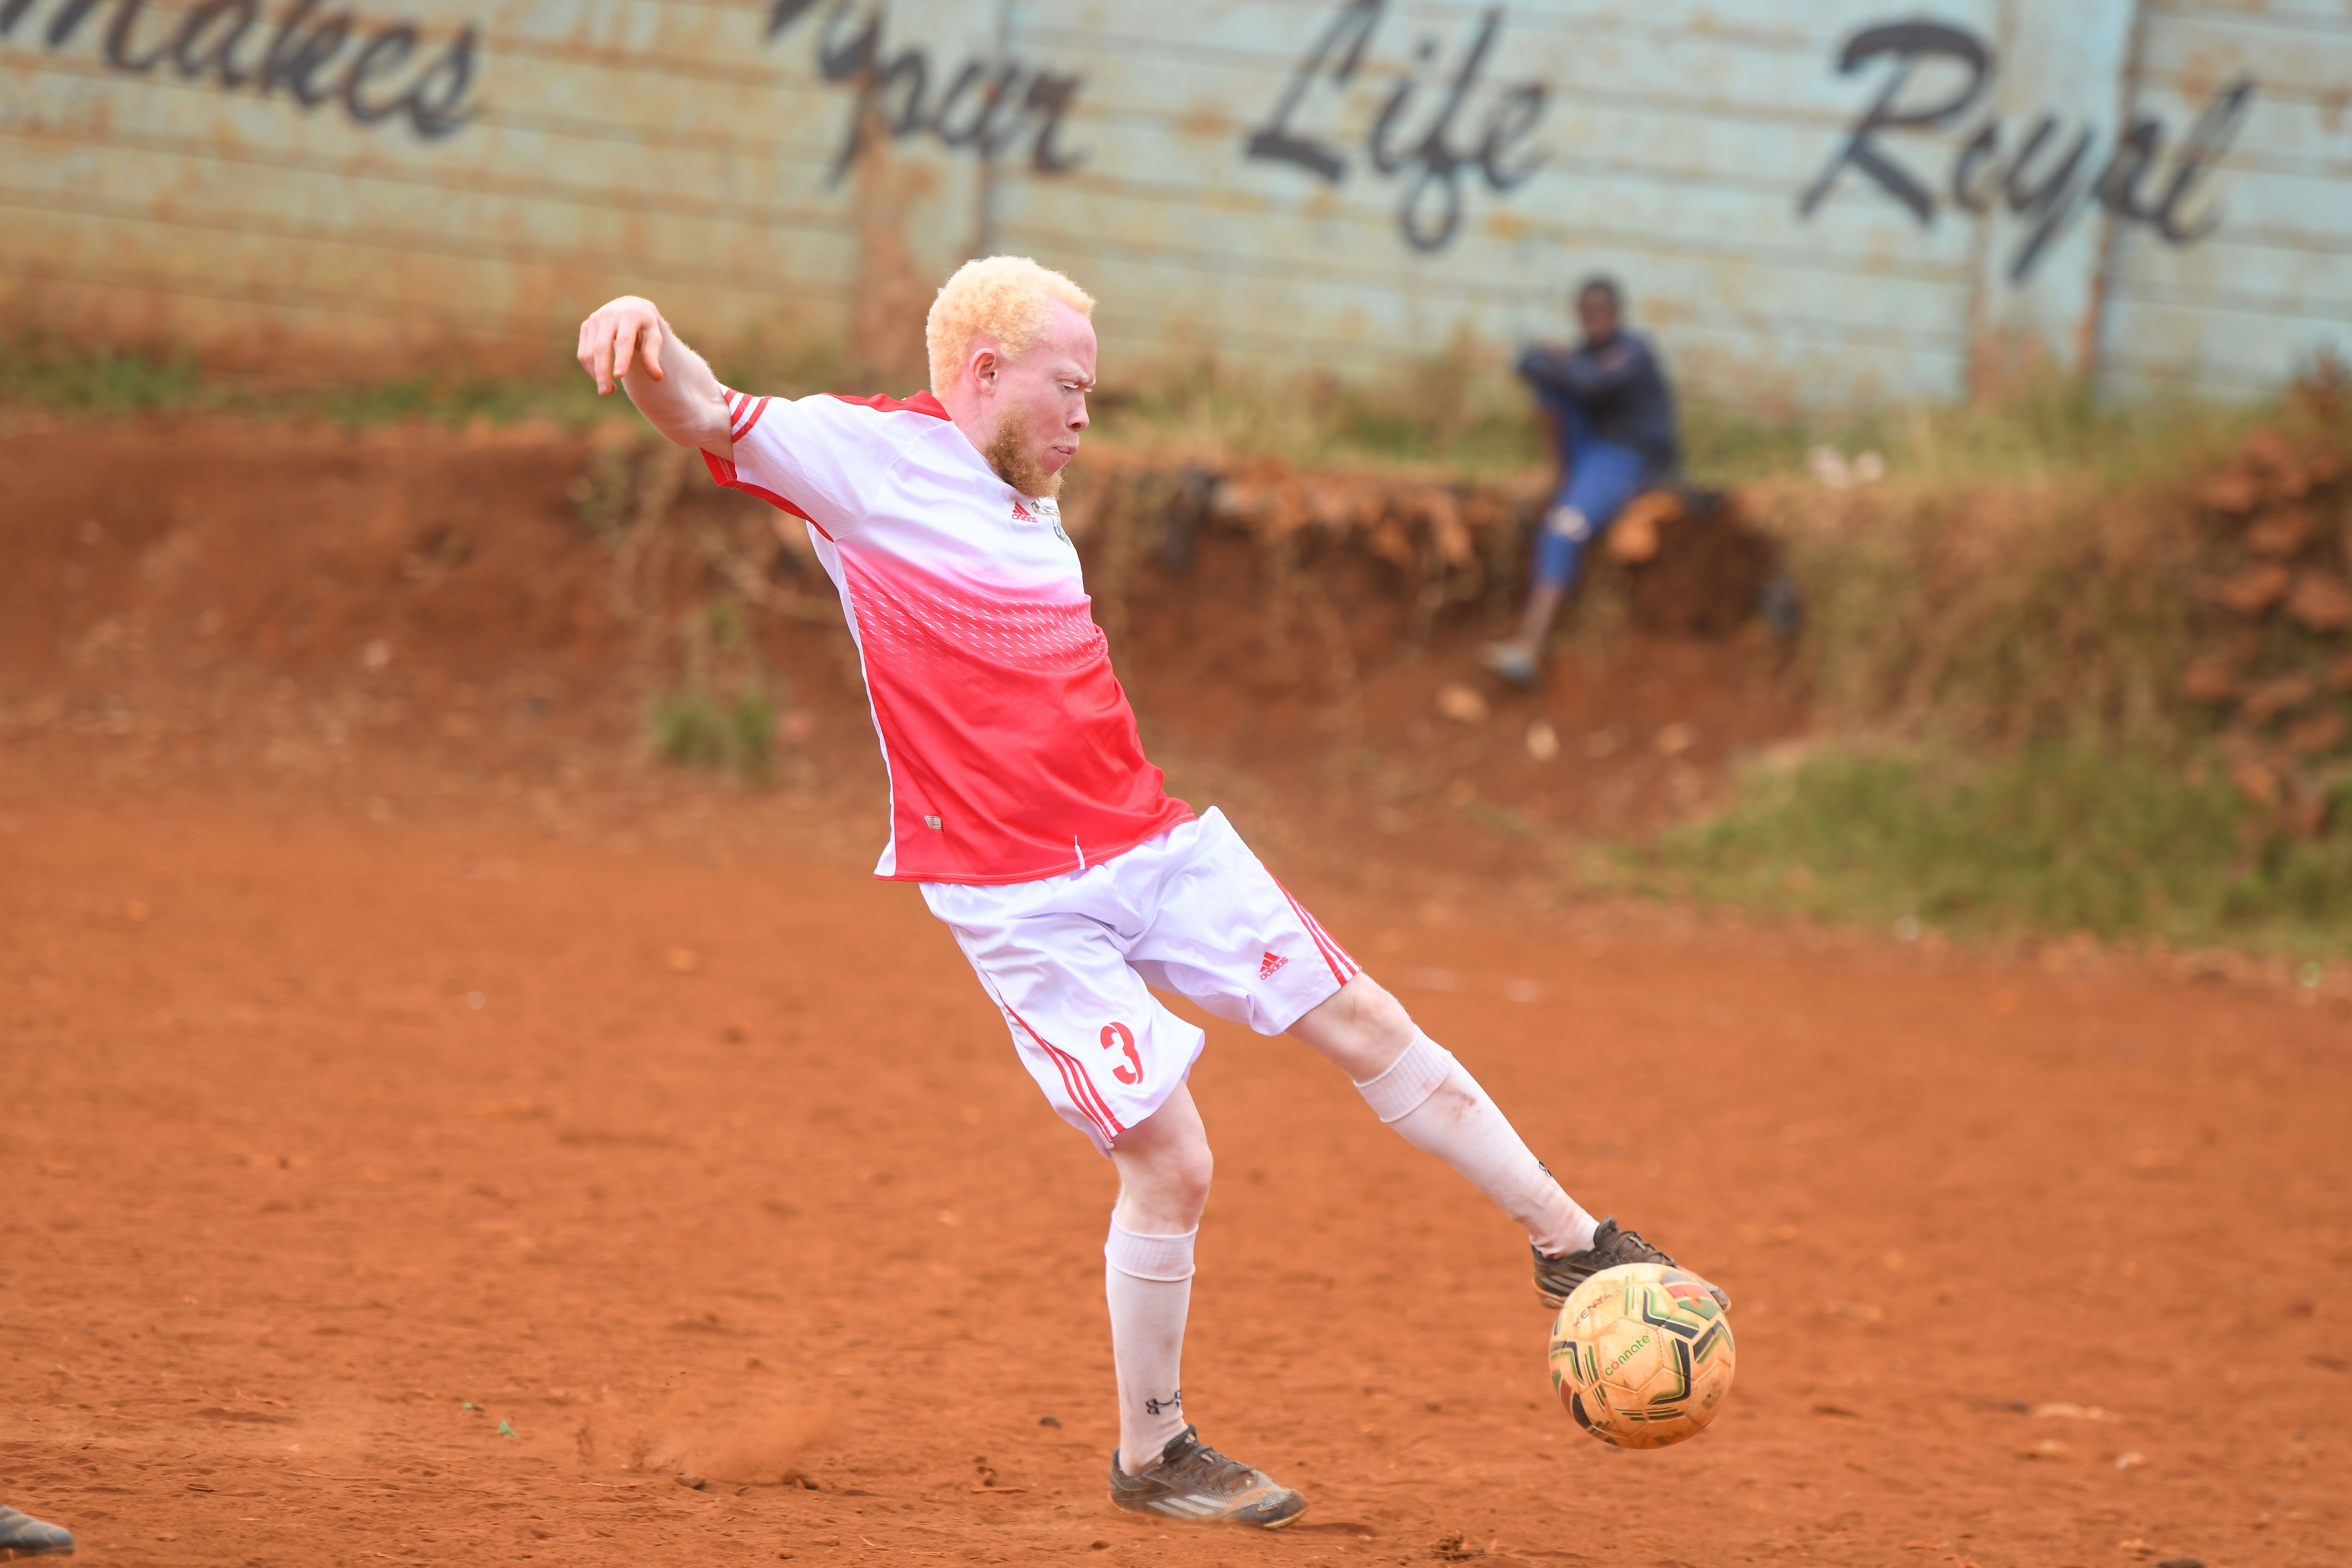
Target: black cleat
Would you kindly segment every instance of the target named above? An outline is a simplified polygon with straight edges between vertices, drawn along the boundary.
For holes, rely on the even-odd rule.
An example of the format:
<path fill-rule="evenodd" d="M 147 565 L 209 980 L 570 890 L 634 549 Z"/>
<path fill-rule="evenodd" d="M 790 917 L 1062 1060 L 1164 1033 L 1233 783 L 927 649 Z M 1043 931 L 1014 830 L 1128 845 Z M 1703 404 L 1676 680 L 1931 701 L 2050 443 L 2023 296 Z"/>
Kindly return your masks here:
<path fill-rule="evenodd" d="M 1110 1499 L 1121 1509 L 1205 1522 L 1227 1522 L 1268 1530 L 1278 1529 L 1293 1521 L 1307 1507 L 1301 1494 L 1277 1484 L 1261 1471 L 1219 1454 L 1199 1442 L 1195 1427 L 1189 1425 L 1165 1446 L 1160 1458 L 1138 1476 L 1125 1474 L 1116 1449 L 1110 1463 Z"/>
<path fill-rule="evenodd" d="M 1600 1221 L 1591 1247 L 1551 1257 L 1534 1251 L 1534 1273 L 1538 1296 L 1548 1307 L 1557 1310 L 1580 1284 L 1601 1270 L 1627 1264 L 1649 1263 L 1681 1268 L 1673 1258 L 1633 1231 L 1621 1229 L 1612 1215 Z M 1711 1283 L 1702 1280 L 1721 1309 L 1727 1310 L 1730 1303 L 1727 1292 Z"/>
<path fill-rule="evenodd" d="M 50 1524 L 0 1504 L 0 1562 L 46 1555 L 72 1553 L 76 1548 L 72 1535 L 61 1527 Z"/>

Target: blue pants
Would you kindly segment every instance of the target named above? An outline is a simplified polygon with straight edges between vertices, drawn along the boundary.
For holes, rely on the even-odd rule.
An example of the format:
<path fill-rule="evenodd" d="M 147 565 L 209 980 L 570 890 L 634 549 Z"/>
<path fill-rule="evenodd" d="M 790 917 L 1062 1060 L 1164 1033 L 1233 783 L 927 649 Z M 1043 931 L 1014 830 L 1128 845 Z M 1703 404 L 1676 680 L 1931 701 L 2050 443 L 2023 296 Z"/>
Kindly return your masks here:
<path fill-rule="evenodd" d="M 1567 433 L 1569 477 L 1538 532 L 1534 567 L 1538 583 L 1564 590 L 1577 581 L 1585 552 L 1648 481 L 1648 466 L 1639 453 L 1620 444 L 1585 437 L 1574 430 Z"/>

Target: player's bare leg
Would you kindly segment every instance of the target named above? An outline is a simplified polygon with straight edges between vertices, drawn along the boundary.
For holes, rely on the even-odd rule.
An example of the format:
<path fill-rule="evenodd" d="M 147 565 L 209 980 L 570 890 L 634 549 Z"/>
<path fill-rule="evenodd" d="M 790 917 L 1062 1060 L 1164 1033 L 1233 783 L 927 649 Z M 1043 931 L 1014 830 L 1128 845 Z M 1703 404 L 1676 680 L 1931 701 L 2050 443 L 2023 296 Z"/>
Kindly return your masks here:
<path fill-rule="evenodd" d="M 1178 1518 L 1280 1528 L 1304 1511 L 1305 1500 L 1262 1473 L 1202 1445 L 1181 1411 L 1181 1354 L 1191 1289 L 1194 1237 L 1210 1190 L 1213 1163 L 1202 1120 L 1187 1089 L 1180 1085 L 1155 1114 L 1122 1133 L 1110 1151 L 1121 1182 L 1106 1249 L 1106 1296 L 1110 1316 L 1120 1416 L 1120 1444 L 1110 1468 L 1112 1500 L 1122 1508 Z"/>
<path fill-rule="evenodd" d="M 1530 1239 L 1538 1294 L 1554 1308 L 1581 1280 L 1602 1268 L 1633 1262 L 1673 1263 L 1671 1258 L 1609 1218 L 1597 1221 L 1563 1191 L 1469 1071 L 1416 1026 L 1403 1007 L 1367 975 L 1360 973 L 1294 1025 L 1291 1033 L 1346 1072 L 1378 1116 L 1416 1147 L 1444 1160 L 1523 1226 Z"/>
<path fill-rule="evenodd" d="M 1180 1086 L 1155 1114 L 1123 1133 L 1110 1151 L 1121 1184 L 1106 1247 L 1106 1298 L 1110 1311 L 1120 1414 L 1119 1454 L 1130 1474 L 1145 1468 L 1185 1426 L 1181 1395 L 1181 1353 L 1192 1286 L 1193 1242 L 1209 1192 L 1214 1164 L 1201 1118 L 1188 1089 Z"/>

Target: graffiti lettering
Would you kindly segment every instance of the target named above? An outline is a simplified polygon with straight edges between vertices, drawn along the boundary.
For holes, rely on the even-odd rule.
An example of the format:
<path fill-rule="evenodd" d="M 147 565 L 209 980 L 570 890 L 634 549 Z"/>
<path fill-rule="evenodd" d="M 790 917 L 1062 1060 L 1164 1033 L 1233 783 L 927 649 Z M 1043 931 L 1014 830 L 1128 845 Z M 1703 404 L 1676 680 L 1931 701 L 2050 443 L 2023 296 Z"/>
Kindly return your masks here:
<path fill-rule="evenodd" d="M 2097 127 L 2085 123 L 2069 141 L 2057 115 L 2043 111 L 2004 159 L 2002 123 L 1990 115 L 1961 143 L 1946 183 L 1945 196 L 1958 210 L 1979 216 L 2000 205 L 2025 221 L 2025 234 L 2007 269 L 2011 282 L 2022 282 L 2069 224 L 2095 205 L 2120 221 L 2149 226 L 2168 245 L 2186 246 L 2210 234 L 2221 222 L 2218 206 L 2190 216 L 2187 208 L 2243 124 L 2256 87 L 2246 78 L 2221 89 L 2190 127 L 2152 198 L 2147 188 L 2164 160 L 2165 128 L 2153 116 L 2136 119 L 2118 137 L 2102 164 L 2095 156 Z M 1845 170 L 1853 168 L 1912 213 L 1923 226 L 1932 226 L 1939 210 L 1936 192 L 1882 145 L 1885 133 L 1937 131 L 1958 122 L 1992 84 L 1997 66 L 1991 49 L 1972 33 L 1944 24 L 1908 22 L 1864 28 L 1849 39 L 1838 60 L 1840 73 L 1851 75 L 1883 57 L 1895 66 L 1880 93 L 1855 121 L 1841 149 L 1799 201 L 1801 216 L 1814 213 Z M 1906 101 L 1915 68 L 1934 60 L 1958 65 L 1966 80 L 1938 100 Z"/>
<path fill-rule="evenodd" d="M 1463 171 L 1474 167 L 1495 193 L 1507 194 L 1521 186 L 1541 167 L 1541 153 L 1523 150 L 1543 114 L 1549 89 L 1533 80 L 1503 89 L 1489 100 L 1474 147 L 1456 145 L 1456 124 L 1474 94 L 1502 30 L 1504 13 L 1498 5 L 1486 11 L 1434 112 L 1411 135 L 1410 111 L 1439 52 L 1437 39 L 1424 37 L 1375 117 L 1366 138 L 1365 155 L 1377 174 L 1405 181 L 1398 213 L 1399 229 L 1413 249 L 1434 253 L 1451 241 L 1461 226 Z M 1265 122 L 1245 139 L 1246 159 L 1287 163 L 1335 186 L 1346 179 L 1349 164 L 1343 152 L 1326 140 L 1294 128 L 1318 84 L 1344 93 L 1360 73 L 1384 14 L 1386 0 L 1345 0 L 1337 16 L 1303 57 Z"/>
<path fill-rule="evenodd" d="M 950 149 L 972 149 L 982 157 L 997 157 L 1030 137 L 1029 165 L 1039 174 L 1056 174 L 1076 168 L 1084 159 L 1062 147 L 1057 140 L 1083 79 L 1045 70 L 1014 61 L 967 60 L 932 99 L 925 97 L 935 74 L 931 58 L 918 45 L 889 54 L 884 44 L 887 5 L 876 5 L 860 23 L 852 21 L 853 0 L 834 0 L 814 33 L 818 72 L 829 82 L 856 84 L 856 92 L 842 145 L 830 171 L 829 183 L 838 183 L 877 130 L 894 142 L 927 132 Z M 766 35 L 772 41 L 815 9 L 819 0 L 772 0 Z"/>
<path fill-rule="evenodd" d="M 261 0 L 199 0 L 178 17 L 147 15 L 148 0 L 113 0 L 113 13 L 100 37 L 100 57 L 111 70 L 141 78 L 167 64 L 184 80 L 209 79 L 225 91 L 251 87 L 264 98 L 282 92 L 306 111 L 337 101 L 354 122 L 368 126 L 403 115 L 418 136 L 430 140 L 449 136 L 471 121 L 478 109 L 467 100 L 475 69 L 479 31 L 467 24 L 422 68 L 410 68 L 425 39 L 420 26 L 407 23 L 368 25 L 346 10 L 320 16 L 320 0 L 289 0 L 265 42 Z M 109 0 L 58 0 L 36 35 L 51 52 L 65 50 Z M 9 37 L 40 8 L 41 0 L 0 0 L 0 38 Z"/>

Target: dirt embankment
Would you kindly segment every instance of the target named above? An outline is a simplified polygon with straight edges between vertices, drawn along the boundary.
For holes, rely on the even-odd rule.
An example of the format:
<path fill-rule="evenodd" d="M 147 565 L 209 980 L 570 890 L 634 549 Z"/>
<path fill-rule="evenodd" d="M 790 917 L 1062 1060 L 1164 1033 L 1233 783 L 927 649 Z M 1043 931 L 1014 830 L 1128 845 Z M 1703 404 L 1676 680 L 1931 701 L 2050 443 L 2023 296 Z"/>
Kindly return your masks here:
<path fill-rule="evenodd" d="M 2204 607 L 2200 652 L 2181 678 L 2183 695 L 2215 710 L 2223 725 L 2221 747 L 2240 791 L 2297 833 L 2321 833 L 2352 777 L 2352 453 L 2332 441 L 2292 441 L 2272 430 L 2251 435 L 2233 461 L 2210 479 L 2197 495 L 2203 522 L 2198 596 Z"/>
<path fill-rule="evenodd" d="M 459 434 L 419 426 L 363 433 L 190 418 L 15 435 L 0 465 L 0 734 L 84 737 L 118 770 L 258 766 L 367 788 L 405 761 L 428 758 L 523 788 L 563 790 L 645 769 L 644 714 L 651 694 L 697 678 L 762 683 L 780 711 L 774 778 L 787 789 L 878 799 L 880 777 L 853 651 L 814 559 L 764 506 L 711 486 L 692 458 L 615 431 L 594 437 L 528 426 Z M 1555 830 L 1613 834 L 1646 830 L 1718 795 L 1731 757 L 1790 733 L 1801 718 L 1779 644 L 1721 604 L 1755 591 L 1743 578 L 1678 570 L 1675 526 L 1643 579 L 1611 565 L 1583 612 L 1583 626 L 1541 693 L 1510 693 L 1475 673 L 1475 647 L 1514 607 L 1527 492 L 1296 475 L 1263 468 L 1221 475 L 1108 451 L 1083 459 L 1067 506 L 1120 673 L 1175 787 L 1277 822 L 1312 820 L 1325 844 L 1367 836 L 1453 870 L 1528 871 L 1527 844 Z M 739 658 L 713 677 L 705 653 L 740 626 Z"/>
<path fill-rule="evenodd" d="M 2248 830 L 2312 839 L 2352 824 L 2352 435 L 2338 397 L 2316 389 L 2210 463 L 2132 475 L 2082 460 L 2047 475 L 1965 483 L 1903 473 L 1864 487 L 1780 479 L 1749 487 L 1743 500 L 1788 551 L 1804 609 L 1804 671 L 1820 728 L 1829 733 L 1927 738 L 1968 756 L 2085 739 L 2172 758 L 2193 775 L 2218 761 L 2246 801 Z"/>

